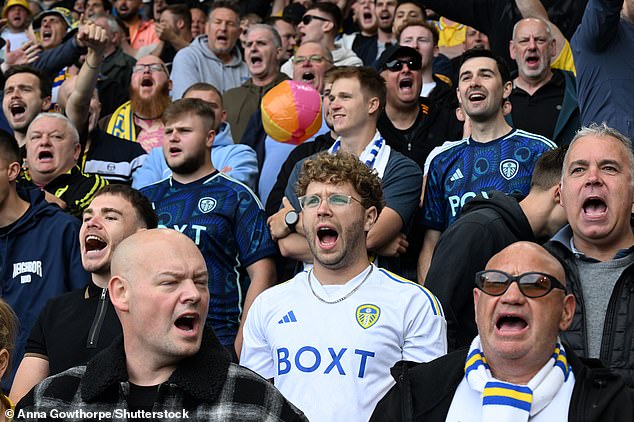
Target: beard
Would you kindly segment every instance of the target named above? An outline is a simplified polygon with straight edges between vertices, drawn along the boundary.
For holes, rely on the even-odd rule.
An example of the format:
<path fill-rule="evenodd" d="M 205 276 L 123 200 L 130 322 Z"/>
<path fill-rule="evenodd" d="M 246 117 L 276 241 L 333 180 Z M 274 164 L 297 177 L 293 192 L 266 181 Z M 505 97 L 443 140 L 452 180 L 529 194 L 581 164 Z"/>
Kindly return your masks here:
<path fill-rule="evenodd" d="M 156 119 L 160 118 L 165 110 L 171 102 L 169 95 L 169 87 L 166 81 L 162 86 L 160 86 L 157 94 L 152 98 L 148 99 L 140 97 L 138 89 L 130 86 L 130 95 L 132 110 L 138 116 L 145 119 Z"/>
<path fill-rule="evenodd" d="M 179 175 L 190 175 L 196 172 L 204 166 L 206 161 L 205 152 L 202 150 L 200 154 L 196 154 L 191 156 L 177 164 L 175 163 L 171 163 L 167 159 L 167 164 L 174 174 Z"/>

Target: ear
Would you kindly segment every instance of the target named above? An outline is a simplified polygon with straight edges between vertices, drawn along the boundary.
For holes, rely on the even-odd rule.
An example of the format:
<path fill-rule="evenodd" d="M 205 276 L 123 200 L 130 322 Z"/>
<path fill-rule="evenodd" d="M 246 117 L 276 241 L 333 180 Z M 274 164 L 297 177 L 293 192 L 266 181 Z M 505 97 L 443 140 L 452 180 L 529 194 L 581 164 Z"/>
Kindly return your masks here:
<path fill-rule="evenodd" d="M 513 87 L 512 81 L 508 81 L 504 84 L 503 95 L 504 100 L 508 100 L 508 99 L 511 94 Z"/>
<path fill-rule="evenodd" d="M 376 222 L 378 218 L 378 212 L 375 206 L 371 206 L 371 207 L 365 210 L 364 229 L 365 233 L 369 232 Z"/>
<path fill-rule="evenodd" d="M 178 19 L 176 23 L 176 27 L 180 30 L 183 30 L 185 27 L 185 21 L 182 19 Z"/>
<path fill-rule="evenodd" d="M 474 310 L 478 310 L 477 309 L 478 303 L 479 300 L 482 293 L 478 288 L 474 288 L 473 290 L 474 304 Z M 476 324 L 477 326 L 477 311 L 475 312 L 475 316 Z"/>
<path fill-rule="evenodd" d="M 172 91 L 172 88 L 173 84 L 171 79 L 169 79 L 168 82 L 168 87 L 169 91 Z"/>
<path fill-rule="evenodd" d="M 565 207 L 563 196 L 564 195 L 561 195 L 562 186 L 563 186 L 561 182 L 558 185 L 558 194 L 559 204 L 563 207 Z"/>
<path fill-rule="evenodd" d="M 509 51 L 511 59 L 514 60 L 516 59 L 514 48 L 514 44 L 512 40 L 510 41 L 509 42 Z"/>
<path fill-rule="evenodd" d="M 457 99 L 459 104 L 462 105 L 461 97 L 460 95 L 460 91 L 458 87 L 456 89 L 456 93 Z"/>
<path fill-rule="evenodd" d="M 438 45 L 435 45 L 433 49 L 433 57 L 438 57 L 440 53 L 440 50 Z"/>
<path fill-rule="evenodd" d="M 50 109 L 51 105 L 51 96 L 46 96 L 48 97 L 43 98 L 42 102 L 41 111 L 47 111 Z"/>
<path fill-rule="evenodd" d="M 129 312 L 129 289 L 130 291 L 129 283 L 126 279 L 120 276 L 113 276 L 110 280 L 108 284 L 108 290 L 111 302 L 117 311 L 122 312 Z"/>
<path fill-rule="evenodd" d="M 16 181 L 20 173 L 21 167 L 20 163 L 16 162 L 14 162 L 9 164 L 7 171 L 7 175 L 9 183 Z"/>
<path fill-rule="evenodd" d="M 329 21 L 324 21 L 322 24 L 322 26 L 324 33 L 333 32 L 334 34 L 334 23 L 333 23 Z"/>
<path fill-rule="evenodd" d="M 81 151 L 81 147 L 80 143 L 76 143 L 74 147 L 73 156 L 74 161 L 76 162 L 80 159 L 79 158 Z"/>
<path fill-rule="evenodd" d="M 219 123 L 224 123 L 226 120 L 226 114 L 227 116 L 226 110 L 223 109 L 222 113 L 221 114 L 221 122 Z"/>
<path fill-rule="evenodd" d="M 215 138 L 215 131 L 212 129 L 210 129 L 207 134 L 207 136 L 205 144 L 207 148 L 211 149 L 212 146 Z"/>
<path fill-rule="evenodd" d="M 375 113 L 379 108 L 380 104 L 379 98 L 377 97 L 372 97 L 368 102 L 368 114 L 371 115 Z"/>
<path fill-rule="evenodd" d="M 551 58 L 555 58 L 557 53 L 556 46 L 556 40 L 554 37 L 551 42 Z"/>
<path fill-rule="evenodd" d="M 9 364 L 10 356 L 9 352 L 7 349 L 3 349 L 1 350 L 0 351 L 0 378 L 2 378 L 7 369 Z"/>
<path fill-rule="evenodd" d="M 284 52 L 281 47 L 278 47 L 277 49 L 276 58 L 279 64 L 280 61 L 281 63 L 282 57 Z"/>
<path fill-rule="evenodd" d="M 561 318 L 560 320 L 559 327 L 560 331 L 566 331 L 569 327 L 573 319 L 576 306 L 576 302 L 575 298 L 573 294 L 567 294 L 564 298 Z"/>
<path fill-rule="evenodd" d="M 554 204 L 560 204 L 561 202 L 561 197 L 560 184 L 557 184 L 551 188 L 552 192 L 551 192 Z"/>

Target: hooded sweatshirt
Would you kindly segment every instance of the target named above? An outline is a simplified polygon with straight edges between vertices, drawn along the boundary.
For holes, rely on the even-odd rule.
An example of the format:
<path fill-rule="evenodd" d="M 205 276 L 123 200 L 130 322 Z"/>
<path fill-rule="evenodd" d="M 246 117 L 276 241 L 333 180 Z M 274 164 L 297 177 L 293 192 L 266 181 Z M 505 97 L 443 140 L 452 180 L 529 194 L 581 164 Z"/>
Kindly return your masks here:
<path fill-rule="evenodd" d="M 214 86 L 222 93 L 232 88 L 239 86 L 249 78 L 248 68 L 238 49 L 234 47 L 231 61 L 226 64 L 209 49 L 207 34 L 198 37 L 187 47 L 179 51 L 174 58 L 172 66 L 171 79 L 173 83 L 172 92 L 172 99 L 176 100 L 181 98 L 186 89 L 198 82 L 205 82 Z"/>
<path fill-rule="evenodd" d="M 498 191 L 493 191 L 487 195 L 488 199 L 480 194 L 464 205 L 460 218 L 442 234 L 436 247 L 425 283 L 425 287 L 429 288 L 441 301 L 447 321 L 448 349 L 455 350 L 464 346 L 468 346 L 477 333 L 474 313 L 473 296 L 475 273 L 484 269 L 488 260 L 494 255 L 512 243 L 519 241 L 535 241 L 535 237 L 527 218 L 520 206 L 517 198 Z"/>
<path fill-rule="evenodd" d="M 14 310 L 20 322 L 20 328 L 12 358 L 14 362 L 20 362 L 29 333 L 39 314 L 49 299 L 75 289 L 82 288 L 88 283 L 89 276 L 82 267 L 79 244 L 79 220 L 67 214 L 58 207 L 45 201 L 43 193 L 39 189 L 17 185 L 18 196 L 31 205 L 24 215 L 11 225 L 0 229 L 0 268 L 1 296 Z M 16 363 L 8 379 L 10 385 L 18 365 Z"/>
<path fill-rule="evenodd" d="M 223 123 L 213 142 L 211 153 L 211 159 L 214 167 L 220 171 L 245 184 L 255 191 L 256 182 L 258 173 L 258 164 L 255 151 L 250 146 L 239 144 L 234 144 L 229 123 Z M 168 167 L 161 146 L 152 149 L 141 167 L 132 174 L 132 187 L 139 189 L 171 176 L 172 170 Z"/>

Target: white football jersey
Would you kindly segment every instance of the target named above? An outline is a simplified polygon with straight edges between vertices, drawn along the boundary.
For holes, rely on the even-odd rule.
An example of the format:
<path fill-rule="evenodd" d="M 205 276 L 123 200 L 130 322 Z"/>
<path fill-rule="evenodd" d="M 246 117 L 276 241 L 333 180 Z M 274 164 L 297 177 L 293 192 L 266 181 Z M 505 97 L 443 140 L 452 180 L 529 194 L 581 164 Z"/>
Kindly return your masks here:
<path fill-rule="evenodd" d="M 399 360 L 422 362 L 430 361 L 447 353 L 446 323 L 439 301 L 430 291 L 421 286 L 382 269 L 372 266 L 344 285 L 340 286 L 322 286 L 311 273 L 312 282 L 309 287 L 308 272 L 297 274 L 292 280 L 264 291 L 257 297 L 249 311 L 245 325 L 240 364 L 253 370 L 265 378 L 274 380 L 276 387 L 312 421 L 368 421 L 377 403 L 394 384 L 390 369 Z M 331 302 L 343 297 L 363 283 L 360 287 L 344 300 L 330 305 L 319 300 L 317 296 Z M 373 273 L 363 282 L 371 268 Z"/>

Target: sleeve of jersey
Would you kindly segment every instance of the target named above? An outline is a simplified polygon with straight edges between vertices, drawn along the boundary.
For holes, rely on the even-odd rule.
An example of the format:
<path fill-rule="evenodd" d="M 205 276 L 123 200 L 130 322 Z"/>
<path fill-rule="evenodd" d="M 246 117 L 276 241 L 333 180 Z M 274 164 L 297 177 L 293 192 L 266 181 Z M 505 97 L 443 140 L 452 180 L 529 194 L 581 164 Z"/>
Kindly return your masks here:
<path fill-rule="evenodd" d="M 405 314 L 405 322 L 403 352 L 403 359 L 416 362 L 427 362 L 447 354 L 447 338 L 446 323 L 440 302 L 428 289 L 412 283 L 412 287 L 419 290 L 412 296 Z"/>
<path fill-rule="evenodd" d="M 263 207 L 253 192 L 250 189 L 246 188 L 236 193 L 240 196 L 237 204 L 234 229 L 236 241 L 239 249 L 241 265 L 246 268 L 253 263 L 261 259 L 273 256 L 276 252 L 276 247 L 270 235 L 269 229 L 266 223 L 266 216 L 264 212 Z"/>
<path fill-rule="evenodd" d="M 440 231 L 444 231 L 447 224 L 444 212 L 443 213 L 445 198 L 444 200 L 442 175 L 438 168 L 436 159 L 431 163 L 425 186 L 425 192 L 422 210 L 423 216 L 423 225 L 427 228 Z"/>
<path fill-rule="evenodd" d="M 258 295 L 252 305 L 246 319 L 243 331 L 243 343 L 240 358 L 240 365 L 247 367 L 266 379 L 271 379 L 275 376 L 273 356 L 268 342 L 265 329 L 266 323 L 263 317 L 262 295 Z"/>
<path fill-rule="evenodd" d="M 400 215 L 404 225 L 407 225 L 418 208 L 423 180 L 421 168 L 415 162 L 401 155 L 393 166 L 388 165 L 382 181 L 383 192 L 386 206 L 396 211 Z"/>

